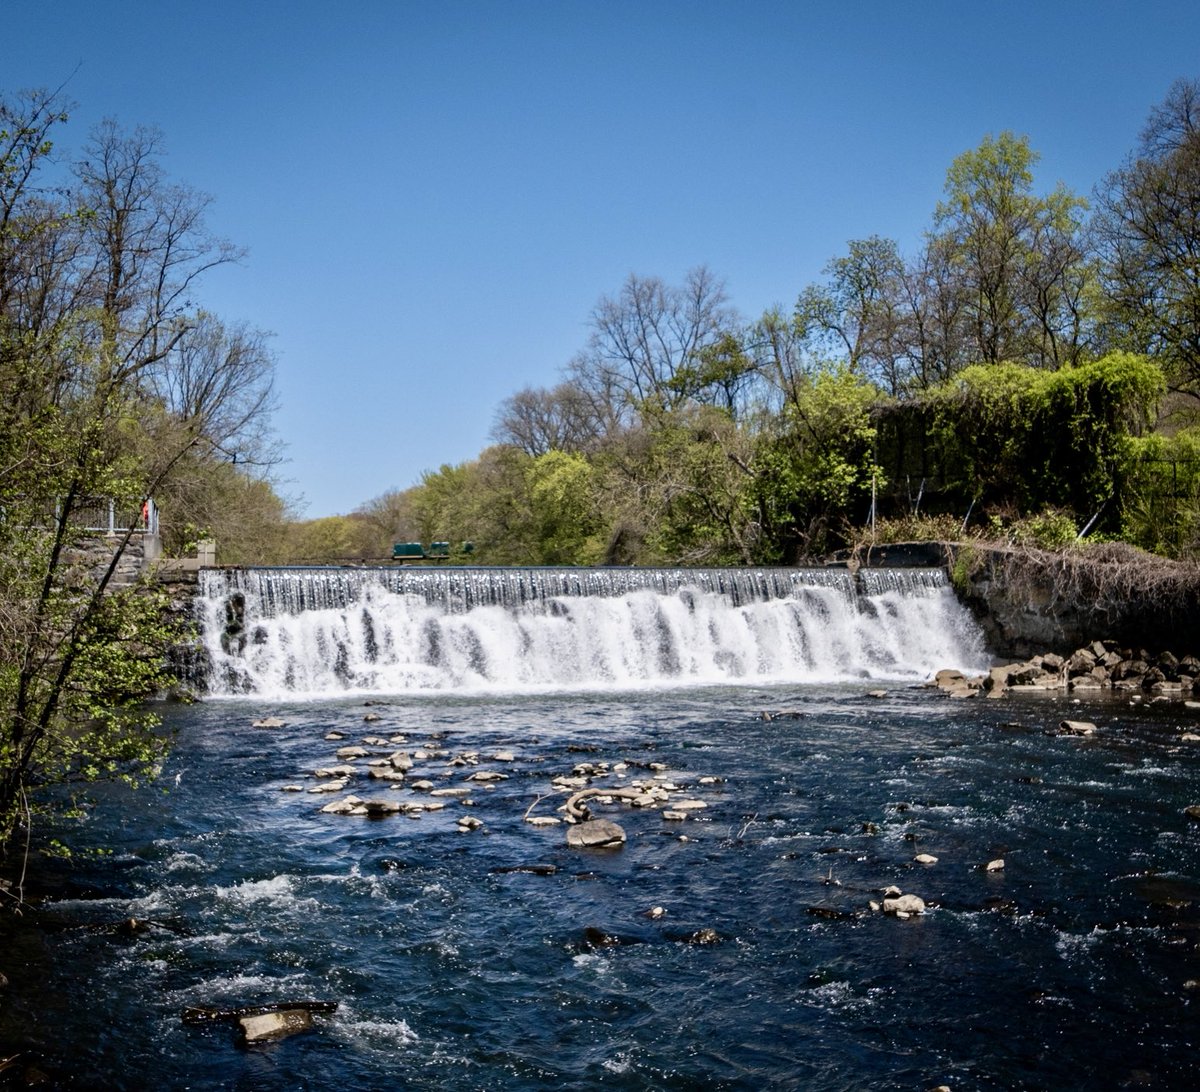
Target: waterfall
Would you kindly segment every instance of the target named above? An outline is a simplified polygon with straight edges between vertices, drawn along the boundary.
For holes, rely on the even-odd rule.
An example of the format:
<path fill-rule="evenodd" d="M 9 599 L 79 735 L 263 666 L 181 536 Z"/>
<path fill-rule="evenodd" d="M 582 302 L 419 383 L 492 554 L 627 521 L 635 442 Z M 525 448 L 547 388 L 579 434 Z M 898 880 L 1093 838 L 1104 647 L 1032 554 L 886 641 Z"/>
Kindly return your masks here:
<path fill-rule="evenodd" d="M 987 661 L 981 633 L 954 596 L 942 570 L 867 570 L 855 576 L 841 569 L 750 569 L 396 568 L 262 568 L 203 571 L 197 606 L 207 662 L 207 690 L 217 697 L 251 693 L 274 698 L 443 691 L 601 689 L 740 683 L 822 683 L 872 679 L 923 679 L 944 666 L 981 670 Z"/>

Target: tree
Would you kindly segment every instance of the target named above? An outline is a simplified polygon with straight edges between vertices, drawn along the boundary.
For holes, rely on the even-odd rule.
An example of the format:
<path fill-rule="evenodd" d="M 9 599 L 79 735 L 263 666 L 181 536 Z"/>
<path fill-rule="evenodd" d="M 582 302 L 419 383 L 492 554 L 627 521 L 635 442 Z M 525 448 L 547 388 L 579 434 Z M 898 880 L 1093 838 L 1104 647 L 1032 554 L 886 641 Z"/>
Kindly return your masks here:
<path fill-rule="evenodd" d="M 901 286 L 904 314 L 900 336 L 907 363 L 907 378 L 905 393 L 924 390 L 946 379 L 970 360 L 967 329 L 968 292 L 957 271 L 952 244 L 948 239 L 927 236 L 920 252 L 906 265 Z"/>
<path fill-rule="evenodd" d="M 1146 357 L 1114 352 L 1099 359 L 1049 372 L 1012 363 L 970 366 L 921 397 L 877 410 L 877 429 L 889 472 L 898 479 L 918 460 L 921 474 L 934 477 L 960 513 L 973 502 L 1025 513 L 1046 509 L 1072 510 L 1085 520 L 1103 506 L 1115 525 L 1132 450 L 1131 439 L 1151 428 L 1164 390 L 1162 370 Z"/>
<path fill-rule="evenodd" d="M 1085 334 L 1082 304 L 1087 283 L 1087 268 L 1079 239 L 1086 202 L 1060 185 L 1043 198 L 1032 194 L 1033 168 L 1039 158 L 1026 139 L 1005 131 L 956 158 L 947 172 L 945 199 L 936 209 L 931 236 L 945 248 L 957 278 L 952 290 L 960 292 L 970 360 L 960 362 L 994 364 L 1005 360 L 1052 368 L 1078 360 Z"/>
<path fill-rule="evenodd" d="M 904 264 L 895 241 L 874 236 L 864 240 L 851 240 L 846 256 L 833 259 L 823 269 L 828 279 L 824 284 L 810 286 L 801 293 L 795 309 L 796 332 L 818 357 L 844 360 L 850 369 L 870 378 L 894 395 L 904 388 L 908 378 L 900 326 L 904 308 Z"/>
<path fill-rule="evenodd" d="M 724 287 L 705 267 L 689 271 L 682 286 L 672 288 L 659 279 L 630 276 L 616 298 L 603 297 L 591 314 L 592 333 L 586 349 L 569 364 L 568 373 L 573 383 L 589 397 L 594 417 L 608 434 L 631 423 L 647 404 L 669 409 L 697 395 L 703 388 L 694 381 L 701 351 L 714 345 L 736 325 L 736 315 L 729 306 Z"/>
<path fill-rule="evenodd" d="M 758 361 L 747 351 L 743 336 L 728 329 L 711 342 L 700 347 L 693 355 L 690 362 L 679 369 L 668 384 L 671 389 L 685 394 L 698 404 L 718 407 L 732 418 L 742 417 L 751 408 L 751 396 L 758 382 Z"/>
<path fill-rule="evenodd" d="M 476 560 L 485 564 L 528 564 L 536 562 L 533 523 L 529 505 L 528 474 L 534 458 L 511 446 L 497 445 L 484 450 L 477 459 L 454 466 L 445 463 L 436 471 L 427 471 L 412 492 L 412 504 L 419 540 L 423 542 L 446 541 L 456 544 L 468 541 L 474 543 Z"/>
<path fill-rule="evenodd" d="M 285 549 L 288 561 L 294 563 L 329 563 L 354 558 L 360 559 L 379 555 L 374 552 L 371 529 L 366 521 L 354 515 L 336 515 L 294 522 L 287 526 Z"/>
<path fill-rule="evenodd" d="M 163 551 L 172 557 L 192 554 L 199 539 L 215 540 L 219 563 L 231 565 L 280 564 L 289 560 L 290 511 L 288 502 L 278 494 L 271 481 L 230 461 L 214 460 L 194 451 L 180 461 L 156 494 L 156 502 L 171 514 L 160 522 Z"/>
<path fill-rule="evenodd" d="M 204 272 L 239 255 L 234 248 L 209 234 L 203 222 L 208 199 L 168 180 L 159 164 L 160 139 L 148 130 L 126 133 L 110 121 L 98 127 L 68 181 L 53 175 L 51 135 L 67 114 L 55 96 L 39 92 L 4 99 L 0 109 L 0 390 L 0 634 L 0 853 L 8 849 L 45 787 L 119 776 L 133 780 L 153 771 L 164 742 L 138 700 L 167 682 L 162 653 L 167 638 L 157 597 L 148 589 L 122 586 L 122 562 L 145 503 L 232 439 L 252 435 L 270 408 L 270 360 L 246 328 L 225 329 L 199 311 L 194 296 Z M 114 541 L 99 540 L 85 530 L 99 500 L 115 505 L 122 534 Z"/>
<path fill-rule="evenodd" d="M 874 458 L 875 428 L 870 411 L 878 396 L 875 388 L 840 363 L 815 369 L 799 382 L 774 425 L 759 435 L 754 456 L 754 477 L 747 503 L 752 505 L 764 539 L 760 559 L 794 563 L 802 557 L 823 553 L 842 542 L 840 523 L 864 517 L 873 482 L 883 482 Z"/>
<path fill-rule="evenodd" d="M 369 556 L 380 557 L 390 557 L 394 543 L 413 541 L 419 537 L 414 502 L 414 489 L 402 490 L 390 490 L 361 505 L 354 513 L 364 524 L 372 548 Z"/>
<path fill-rule="evenodd" d="M 1106 178 L 1098 194 L 1099 207 L 1094 226 L 1101 255 L 1102 280 L 1106 304 L 1105 331 L 1110 344 L 1161 359 L 1173 388 L 1200 400 L 1200 80 L 1176 80 L 1163 103 L 1152 111 L 1135 152 L 1125 165 Z"/>
<path fill-rule="evenodd" d="M 645 541 L 652 554 L 645 560 L 700 565 L 753 564 L 759 557 L 761 528 L 746 497 L 754 478 L 753 454 L 754 440 L 748 428 L 740 426 L 726 409 L 705 405 L 685 405 L 654 421 L 643 476 Z"/>
<path fill-rule="evenodd" d="M 275 360 L 267 345 L 267 335 L 242 321 L 228 326 L 208 311 L 198 311 L 167 354 L 145 369 L 146 389 L 172 418 L 181 421 L 204 421 L 204 438 L 209 447 L 240 467 L 266 469 L 279 462 L 279 455 L 264 424 L 276 407 L 274 384 Z"/>
<path fill-rule="evenodd" d="M 805 354 L 816 360 L 839 359 L 895 397 L 928 388 L 971 364 L 1010 361 L 1041 368 L 1056 368 L 1079 361 L 1093 342 L 1093 267 L 1084 244 L 1082 216 L 1087 203 L 1060 185 L 1044 197 L 1033 193 L 1033 168 L 1038 158 L 1025 139 L 1006 132 L 955 158 L 947 173 L 945 192 L 923 246 L 914 258 L 903 261 L 894 242 L 877 237 L 850 241 L 847 255 L 831 260 L 825 268 L 826 281 L 805 288 L 795 308 L 796 336 Z"/>
<path fill-rule="evenodd" d="M 578 452 L 594 447 L 604 433 L 605 423 L 596 417 L 594 399 L 573 382 L 563 382 L 552 389 L 538 388 L 525 388 L 503 401 L 497 413 L 491 437 L 497 442 L 514 446 L 531 456 L 538 456 L 553 451 Z"/>
<path fill-rule="evenodd" d="M 533 459 L 524 469 L 531 528 L 529 563 L 548 565 L 596 564 L 601 558 L 603 549 L 602 522 L 597 503 L 597 473 L 582 454 L 551 450 Z"/>
<path fill-rule="evenodd" d="M 761 317 L 748 328 L 745 340 L 746 350 L 754 359 L 756 373 L 771 393 L 772 405 L 786 397 L 803 370 L 802 345 L 796 334 L 796 325 L 792 318 L 784 314 L 777 305 L 765 311 Z"/>

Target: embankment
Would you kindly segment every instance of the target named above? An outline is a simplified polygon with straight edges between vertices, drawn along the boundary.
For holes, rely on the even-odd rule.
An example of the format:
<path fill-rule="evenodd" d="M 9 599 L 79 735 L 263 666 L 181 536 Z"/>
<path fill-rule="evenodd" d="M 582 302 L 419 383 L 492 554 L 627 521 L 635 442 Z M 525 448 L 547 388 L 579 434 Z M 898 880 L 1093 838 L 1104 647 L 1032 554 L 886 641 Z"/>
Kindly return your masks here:
<path fill-rule="evenodd" d="M 1173 649 L 1180 655 L 1200 649 L 1200 566 L 1161 558 L 1118 543 L 1057 552 L 969 543 L 942 544 L 951 580 L 959 596 L 983 626 L 991 650 L 998 656 L 1023 658 L 1045 651 L 1066 653 L 1097 639 L 1114 641 L 1125 648 Z"/>

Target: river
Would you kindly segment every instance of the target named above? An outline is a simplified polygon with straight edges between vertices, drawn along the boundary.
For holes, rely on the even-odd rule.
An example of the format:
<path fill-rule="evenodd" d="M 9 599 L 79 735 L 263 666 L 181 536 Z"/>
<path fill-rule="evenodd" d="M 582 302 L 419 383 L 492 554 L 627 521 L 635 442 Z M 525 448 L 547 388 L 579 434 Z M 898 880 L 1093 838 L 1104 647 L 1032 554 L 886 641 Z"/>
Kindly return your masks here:
<path fill-rule="evenodd" d="M 847 624 L 826 598 L 824 621 L 797 641 L 800 679 L 781 678 L 776 659 L 736 657 L 748 631 L 771 634 L 776 622 L 747 618 L 778 597 L 792 611 L 796 593 L 725 604 L 745 625 L 694 627 L 716 652 L 683 656 L 657 626 L 653 669 L 588 685 L 489 677 L 491 654 L 462 662 L 438 642 L 433 676 L 388 660 L 387 606 L 373 605 L 374 660 L 338 653 L 365 614 L 358 591 L 346 603 L 248 610 L 246 648 L 212 670 L 225 696 L 162 710 L 177 742 L 156 788 L 102 793 L 72 836 L 76 857 L 38 877 L 48 897 L 13 934 L 0 966 L 10 979 L 0 1014 L 0 1056 L 21 1049 L 63 1087 L 121 1089 L 753 1089 L 1179 1087 L 1193 1080 L 1200 953 L 1200 837 L 1182 809 L 1197 801 L 1198 746 L 1181 738 L 1196 716 L 1179 705 L 1075 704 L 1061 696 L 954 701 L 919 684 L 931 666 L 912 619 L 936 619 L 935 656 L 986 657 L 945 587 L 872 588 L 845 607 L 883 627 L 871 656 L 814 679 L 818 640 Z M 593 787 L 661 786 L 681 812 L 591 801 L 594 814 L 620 822 L 628 838 L 619 850 L 568 849 L 562 825 L 535 826 L 527 819 L 556 817 L 566 795 L 551 779 L 590 776 Z M 229 1007 L 294 999 L 336 1001 L 310 1033 L 247 1049 L 228 1026 L 187 1027 L 179 1017 L 189 1005 Z M 319 810 L 347 794 L 445 807 L 376 819 Z M 295 665 L 300 614 L 332 610 L 323 623 L 324 664 Z M 347 744 L 366 749 L 343 793 L 310 793 Z M 869 908 L 890 884 L 924 899 L 928 910 L 905 921 Z M 367 762 L 400 752 L 413 761 L 402 782 L 370 779 Z M 554 592 L 537 615 L 560 620 L 580 608 Z M 1096 722 L 1091 738 L 1054 733 L 1066 715 Z M 221 649 L 222 614 L 213 606 L 210 647 Z M 680 590 L 660 589 L 670 621 Z M 913 614 L 886 602 L 893 594 L 919 604 Z M 475 631 L 514 624 L 489 615 Z M 286 646 L 293 670 L 271 667 Z M 613 589 L 614 603 L 646 590 Z"/>

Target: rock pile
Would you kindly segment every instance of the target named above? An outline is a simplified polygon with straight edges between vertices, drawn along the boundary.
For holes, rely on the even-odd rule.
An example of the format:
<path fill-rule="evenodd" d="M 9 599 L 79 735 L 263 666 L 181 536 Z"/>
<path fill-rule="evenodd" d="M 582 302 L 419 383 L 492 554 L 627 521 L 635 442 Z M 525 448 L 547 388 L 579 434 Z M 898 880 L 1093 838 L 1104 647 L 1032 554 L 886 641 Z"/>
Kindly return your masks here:
<path fill-rule="evenodd" d="M 358 742 L 347 741 L 345 732 L 328 731 L 323 738 L 336 745 L 331 762 L 309 769 L 309 787 L 299 783 L 282 784 L 279 791 L 326 798 L 316 809 L 324 815 L 381 819 L 398 816 L 413 819 L 451 807 L 454 828 L 463 833 L 486 830 L 483 820 L 471 814 L 453 814 L 459 808 L 475 809 L 491 793 L 488 810 L 495 812 L 497 804 L 532 827 L 567 826 L 566 843 L 573 847 L 620 847 L 627 838 L 618 823 L 593 816 L 588 804 L 654 813 L 674 825 L 698 817 L 709 805 L 696 791 L 718 785 L 722 779 L 711 775 L 685 780 L 661 762 L 608 761 L 598 760 L 577 763 L 569 772 L 550 776 L 549 791 L 542 791 L 531 804 L 521 800 L 521 790 L 509 787 L 533 775 L 531 767 L 544 761 L 539 755 L 519 760 L 514 750 L 454 751 L 429 743 L 418 745 L 406 734 L 366 735 Z M 539 803 L 566 796 L 554 815 L 533 814 Z M 367 795 L 369 790 L 386 790 L 388 795 Z M 637 766 L 647 771 L 644 776 L 635 776 Z"/>
<path fill-rule="evenodd" d="M 931 684 L 954 698 L 999 697 L 1008 692 L 1066 691 L 1085 696 L 1089 693 L 1113 692 L 1130 694 L 1137 701 L 1147 694 L 1154 700 L 1185 700 L 1200 692 L 1200 660 L 1191 655 L 1179 657 L 1168 651 L 1153 655 L 1144 649 L 1121 649 L 1114 641 L 1096 641 L 1076 650 L 1068 658 L 1047 652 L 1023 662 L 994 667 L 985 675 L 970 678 L 955 670 L 939 671 Z"/>

